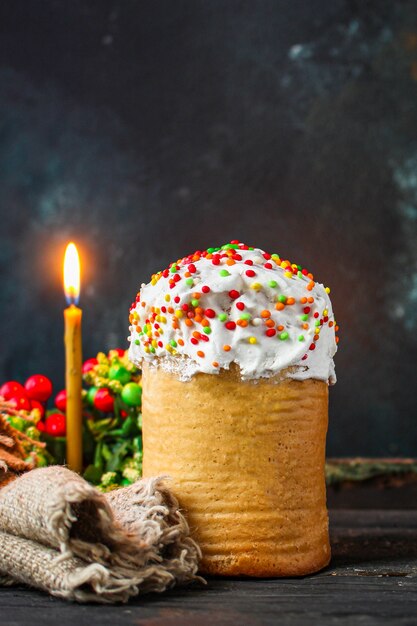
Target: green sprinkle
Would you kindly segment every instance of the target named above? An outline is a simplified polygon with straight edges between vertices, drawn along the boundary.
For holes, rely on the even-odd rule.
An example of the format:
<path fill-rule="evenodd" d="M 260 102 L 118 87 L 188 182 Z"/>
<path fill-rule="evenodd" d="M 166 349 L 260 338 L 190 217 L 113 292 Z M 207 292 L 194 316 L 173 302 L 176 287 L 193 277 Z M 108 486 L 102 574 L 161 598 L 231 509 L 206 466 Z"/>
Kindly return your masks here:
<path fill-rule="evenodd" d="M 150 351 L 153 353 L 155 353 L 155 348 L 152 346 L 150 346 Z"/>
<path fill-rule="evenodd" d="M 135 341 L 135 345 L 139 345 L 140 343 L 139 339 L 136 339 Z"/>
<path fill-rule="evenodd" d="M 198 299 L 193 299 L 192 298 L 191 303 L 193 307 L 197 307 L 199 304 L 199 303 Z"/>
<path fill-rule="evenodd" d="M 288 332 L 284 331 L 285 332 L 280 333 L 279 338 L 281 340 L 286 340 L 289 336 Z"/>
<path fill-rule="evenodd" d="M 268 283 L 269 287 L 273 287 L 271 288 L 277 287 L 277 282 L 274 280 L 270 280 Z"/>
<path fill-rule="evenodd" d="M 279 295 L 278 297 L 278 301 L 285 304 L 287 300 L 287 297 L 283 295 Z"/>
<path fill-rule="evenodd" d="M 227 269 L 222 269 L 223 270 L 220 270 L 219 274 L 221 275 L 219 276 L 225 277 L 230 276 L 230 274 Z"/>
<path fill-rule="evenodd" d="M 249 247 L 249 250 L 254 250 L 254 247 Z"/>
<path fill-rule="evenodd" d="M 178 266 L 174 265 L 170 268 L 170 272 L 173 273 L 175 273 L 177 271 L 177 267 Z"/>
<path fill-rule="evenodd" d="M 240 318 L 240 319 L 244 320 L 248 320 L 251 319 L 251 314 L 247 313 L 241 313 Z"/>
<path fill-rule="evenodd" d="M 304 335 L 299 335 L 298 340 L 298 341 L 303 342 L 301 341 L 305 341 L 305 339 Z"/>
<path fill-rule="evenodd" d="M 307 321 L 308 319 L 308 314 L 304 314 L 300 316 L 301 320 L 303 321 Z"/>
<path fill-rule="evenodd" d="M 302 270 L 302 266 L 298 265 L 297 264 L 297 269 L 301 271 Z"/>
<path fill-rule="evenodd" d="M 186 281 L 185 281 L 188 286 L 192 286 L 194 283 L 194 282 L 193 278 L 187 278 Z"/>
<path fill-rule="evenodd" d="M 176 346 L 177 348 L 177 342 L 173 339 L 170 341 L 170 345 L 175 348 Z"/>
<path fill-rule="evenodd" d="M 146 333 L 148 332 L 148 328 L 146 324 L 143 326 L 143 332 Z"/>
<path fill-rule="evenodd" d="M 298 271 L 297 275 L 299 278 L 303 278 L 303 275 L 301 271 Z"/>
<path fill-rule="evenodd" d="M 211 253 L 215 252 L 215 248 L 211 247 L 207 249 L 207 251 L 209 254 L 213 254 Z"/>
<path fill-rule="evenodd" d="M 316 320 L 315 324 L 316 328 L 318 326 L 320 326 L 320 320 Z"/>
<path fill-rule="evenodd" d="M 212 331 L 211 328 L 206 326 L 206 327 L 203 328 L 203 332 L 206 334 L 211 334 Z"/>
<path fill-rule="evenodd" d="M 279 254 L 275 253 L 271 255 L 271 258 L 276 259 L 280 259 L 280 258 Z"/>
<path fill-rule="evenodd" d="M 218 315 L 218 319 L 223 322 L 227 320 L 228 318 L 227 314 L 226 313 L 222 313 Z"/>

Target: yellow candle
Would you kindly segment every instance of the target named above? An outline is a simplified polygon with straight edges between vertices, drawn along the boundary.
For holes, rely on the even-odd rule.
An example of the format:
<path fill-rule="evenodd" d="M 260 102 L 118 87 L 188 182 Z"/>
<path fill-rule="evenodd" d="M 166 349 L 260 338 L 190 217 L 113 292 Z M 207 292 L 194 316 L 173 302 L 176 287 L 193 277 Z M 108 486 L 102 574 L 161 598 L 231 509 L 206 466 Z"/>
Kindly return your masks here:
<path fill-rule="evenodd" d="M 66 249 L 64 263 L 64 288 L 67 301 L 69 305 L 64 311 L 65 329 L 64 341 L 65 345 L 66 371 L 66 461 L 69 468 L 77 472 L 82 472 L 82 397 L 81 393 L 82 387 L 82 339 L 81 328 L 82 310 L 77 307 L 80 289 L 80 267 L 78 253 L 74 243 L 69 243 Z"/>

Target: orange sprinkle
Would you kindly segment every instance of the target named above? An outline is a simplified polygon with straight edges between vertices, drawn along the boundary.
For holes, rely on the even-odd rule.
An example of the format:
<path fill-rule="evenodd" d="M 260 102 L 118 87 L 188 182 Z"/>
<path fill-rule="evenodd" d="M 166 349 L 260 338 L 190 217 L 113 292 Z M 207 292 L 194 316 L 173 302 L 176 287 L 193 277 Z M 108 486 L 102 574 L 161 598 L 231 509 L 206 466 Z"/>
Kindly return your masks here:
<path fill-rule="evenodd" d="M 309 325 L 308 323 L 304 323 L 302 326 L 302 328 L 307 330 L 308 328 L 309 330 Z"/>
<path fill-rule="evenodd" d="M 205 318 L 203 318 L 201 322 L 202 326 L 205 327 L 210 326 L 210 325 L 209 321 Z"/>
<path fill-rule="evenodd" d="M 285 307 L 285 305 L 283 303 L 279 302 L 275 304 L 275 309 L 279 311 L 284 309 Z"/>
<path fill-rule="evenodd" d="M 195 313 L 198 314 L 202 314 L 203 312 L 203 308 L 199 307 L 196 307 L 195 309 Z"/>
<path fill-rule="evenodd" d="M 145 301 L 144 303 L 143 301 L 141 304 L 142 307 L 145 307 L 146 305 Z"/>
<path fill-rule="evenodd" d="M 335 325 L 335 330 L 336 332 L 339 331 L 339 326 L 337 325 Z"/>
<path fill-rule="evenodd" d="M 197 292 L 194 292 L 193 295 L 193 299 L 199 299 L 201 297 L 201 293 Z"/>
<path fill-rule="evenodd" d="M 239 320 L 240 322 L 240 326 L 243 327 L 243 328 L 248 326 L 248 324 L 247 320 Z"/>
<path fill-rule="evenodd" d="M 309 279 L 310 278 L 312 281 L 313 279 L 313 274 L 312 273 L 308 273 L 307 275 Z"/>
<path fill-rule="evenodd" d="M 224 345 L 223 348 L 223 350 L 227 352 L 231 350 L 231 346 L 229 345 Z"/>
<path fill-rule="evenodd" d="M 269 310 L 262 310 L 260 314 L 262 318 L 269 318 L 271 314 Z"/>
<path fill-rule="evenodd" d="M 335 337 L 336 343 L 339 343 L 339 337 L 337 336 Z"/>
<path fill-rule="evenodd" d="M 228 260 L 227 258 L 226 264 L 229 266 L 231 266 L 235 264 L 235 261 L 233 259 L 229 258 Z"/>
<path fill-rule="evenodd" d="M 175 330 L 179 328 L 178 324 L 175 322 L 172 323 L 172 328 Z"/>
<path fill-rule="evenodd" d="M 319 335 L 317 334 L 315 334 L 313 338 L 315 342 L 316 341 L 319 339 Z"/>
<path fill-rule="evenodd" d="M 202 319 L 201 315 L 196 315 L 194 319 L 195 322 L 197 323 L 201 323 Z"/>
<path fill-rule="evenodd" d="M 286 303 L 288 305 L 293 305 L 295 303 L 295 299 L 292 297 L 288 297 Z"/>
<path fill-rule="evenodd" d="M 201 357 L 202 359 L 205 355 L 205 353 L 203 351 L 197 351 L 197 356 Z"/>
<path fill-rule="evenodd" d="M 136 326 L 136 330 L 138 333 L 142 332 L 142 327 L 140 326 Z"/>
<path fill-rule="evenodd" d="M 168 307 L 168 313 L 173 314 L 174 312 L 174 308 L 172 307 Z"/>
<path fill-rule="evenodd" d="M 309 303 L 313 303 L 314 301 L 314 297 L 311 296 L 307 298 L 307 302 Z"/>
<path fill-rule="evenodd" d="M 213 367 L 217 367 L 216 368 L 220 365 L 219 364 L 217 361 L 213 361 L 212 363 Z"/>
<path fill-rule="evenodd" d="M 177 341 L 177 342 L 180 346 L 184 346 L 184 342 L 180 337 Z"/>
<path fill-rule="evenodd" d="M 191 275 L 191 273 L 187 271 L 187 272 L 184 273 L 185 278 L 186 277 L 190 277 Z"/>
<path fill-rule="evenodd" d="M 205 258 L 207 259 L 211 259 L 213 258 L 213 254 L 212 253 L 208 253 Z"/>
<path fill-rule="evenodd" d="M 274 320 L 270 319 L 269 319 L 265 321 L 265 325 L 270 328 L 274 327 L 275 325 L 275 324 Z"/>
<path fill-rule="evenodd" d="M 304 304 L 307 302 L 307 298 L 306 297 L 302 297 L 300 300 L 301 303 Z"/>
<path fill-rule="evenodd" d="M 188 327 L 192 327 L 194 325 L 193 321 L 189 318 L 184 319 L 185 323 Z"/>
<path fill-rule="evenodd" d="M 200 258 L 200 255 L 194 254 L 192 258 L 193 261 L 197 261 L 200 260 L 201 256 Z"/>
<path fill-rule="evenodd" d="M 280 331 L 284 330 L 284 326 L 283 325 L 279 325 L 278 327 L 277 325 L 277 330 Z"/>
<path fill-rule="evenodd" d="M 329 327 L 333 327 L 334 323 L 335 322 L 331 321 L 329 323 Z"/>
<path fill-rule="evenodd" d="M 194 331 L 192 334 L 194 338 L 199 339 L 200 339 L 200 333 L 198 331 Z"/>

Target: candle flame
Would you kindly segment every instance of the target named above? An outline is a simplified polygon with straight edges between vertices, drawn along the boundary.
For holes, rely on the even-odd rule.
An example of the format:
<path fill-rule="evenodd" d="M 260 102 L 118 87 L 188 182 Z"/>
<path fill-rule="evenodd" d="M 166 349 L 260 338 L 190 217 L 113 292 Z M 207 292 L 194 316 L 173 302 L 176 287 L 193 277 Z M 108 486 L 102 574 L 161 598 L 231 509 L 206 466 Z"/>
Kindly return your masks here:
<path fill-rule="evenodd" d="M 71 242 L 67 246 L 64 259 L 64 268 L 63 272 L 64 276 L 64 290 L 66 299 L 68 304 L 78 304 L 80 291 L 80 264 L 78 252 L 75 244 Z"/>

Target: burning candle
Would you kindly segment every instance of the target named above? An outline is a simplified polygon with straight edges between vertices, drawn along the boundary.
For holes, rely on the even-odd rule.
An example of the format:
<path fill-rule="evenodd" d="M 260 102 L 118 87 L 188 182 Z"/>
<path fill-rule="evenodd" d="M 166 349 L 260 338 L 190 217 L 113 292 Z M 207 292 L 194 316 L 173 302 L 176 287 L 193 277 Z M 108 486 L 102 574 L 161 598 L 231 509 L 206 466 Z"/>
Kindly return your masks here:
<path fill-rule="evenodd" d="M 82 310 L 76 306 L 79 300 L 80 286 L 80 264 L 77 249 L 74 243 L 69 243 L 66 249 L 64 261 L 64 289 L 67 302 L 69 306 L 64 310 L 65 330 L 64 338 L 66 363 L 66 461 L 69 468 L 77 472 L 82 472 L 82 351 L 81 326 Z"/>

